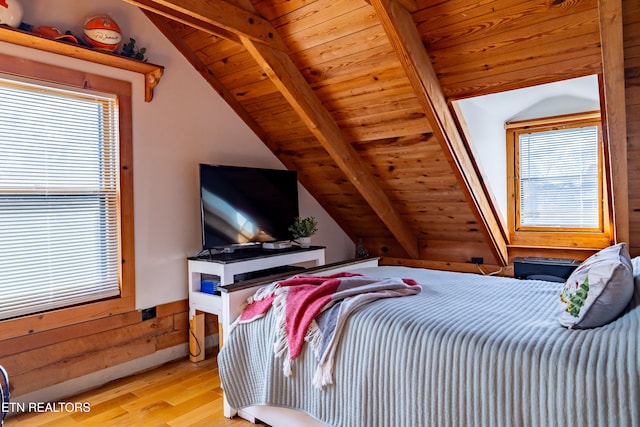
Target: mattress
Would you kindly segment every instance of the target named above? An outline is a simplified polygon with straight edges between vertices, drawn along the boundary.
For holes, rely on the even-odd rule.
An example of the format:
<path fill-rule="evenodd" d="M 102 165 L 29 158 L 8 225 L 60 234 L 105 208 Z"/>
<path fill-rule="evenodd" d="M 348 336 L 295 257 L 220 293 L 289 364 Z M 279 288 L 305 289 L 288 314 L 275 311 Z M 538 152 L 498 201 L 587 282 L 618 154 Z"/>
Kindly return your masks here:
<path fill-rule="evenodd" d="M 505 278 L 404 267 L 378 267 L 352 271 L 373 277 L 398 277 L 416 279 L 423 288 L 419 295 L 375 301 L 350 316 L 336 354 L 334 383 L 321 389 L 311 386 L 316 366 L 314 355 L 307 345 L 294 364 L 292 377 L 284 377 L 282 370 L 282 361 L 273 355 L 274 319 L 270 313 L 261 320 L 239 326 L 231 333 L 218 358 L 221 381 L 229 404 L 237 409 L 255 405 L 268 405 L 298 409 L 331 426 L 620 426 L 640 426 L 640 293 L 637 288 L 631 305 L 618 319 L 602 327 L 588 330 L 570 330 L 560 326 L 557 319 L 560 283 Z"/>

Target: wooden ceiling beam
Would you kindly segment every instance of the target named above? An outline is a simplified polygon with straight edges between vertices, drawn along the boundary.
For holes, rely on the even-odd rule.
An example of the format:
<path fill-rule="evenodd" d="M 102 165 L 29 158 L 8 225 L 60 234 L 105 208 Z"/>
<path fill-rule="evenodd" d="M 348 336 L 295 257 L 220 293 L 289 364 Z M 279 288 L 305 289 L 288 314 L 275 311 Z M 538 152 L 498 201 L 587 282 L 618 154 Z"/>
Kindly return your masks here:
<path fill-rule="evenodd" d="M 603 136 L 608 154 L 608 170 L 613 190 L 610 195 L 612 208 L 614 238 L 614 242 L 626 242 L 630 245 L 628 174 L 627 145 L 626 101 L 625 90 L 622 0 L 600 0 L 598 4 L 599 10 L 601 49 L 602 53 L 603 85 L 602 92 L 604 100 L 601 99 L 604 124 Z"/>
<path fill-rule="evenodd" d="M 142 11 L 148 18 L 182 54 L 210 85 L 234 111 L 243 121 L 267 146 L 271 151 L 275 153 L 279 150 L 279 146 L 272 140 L 270 139 L 268 134 L 253 118 L 241 104 L 233 95 L 208 68 L 198 56 L 191 50 L 182 37 L 178 36 L 165 17 L 143 9 Z M 346 223 L 342 220 L 335 207 L 319 201 L 324 209 L 335 219 L 340 227 L 347 230 Z M 297 168 L 290 155 L 281 155 L 279 158 L 287 169 L 293 170 Z M 303 174 L 298 174 L 298 178 L 301 184 L 306 188 L 310 190 L 314 189 L 313 182 Z M 357 236 L 347 233 L 352 240 L 356 240 Z"/>
<path fill-rule="evenodd" d="M 351 144 L 347 141 L 338 125 L 322 103 L 292 60 L 286 53 L 276 50 L 247 38 L 241 37 L 243 44 L 312 132 L 339 167 L 368 203 L 391 232 L 399 243 L 411 258 L 419 258 L 418 240 L 414 232 L 406 225 L 385 193 L 379 186 L 371 172 Z"/>
<path fill-rule="evenodd" d="M 266 132 L 260 127 L 246 110 L 236 99 L 233 95 L 208 68 L 196 54 L 187 45 L 182 37 L 178 36 L 168 23 L 165 17 L 143 9 L 143 12 L 148 18 L 179 51 L 210 85 L 227 103 L 234 111 L 252 130 L 263 142 L 267 136 Z"/>
<path fill-rule="evenodd" d="M 151 15 L 162 16 L 189 26 L 224 39 L 240 43 L 240 40 L 238 35 L 211 24 L 194 18 L 194 17 L 163 6 L 158 4 L 152 0 L 123 0 L 139 7 L 144 12 L 146 12 L 148 17 Z"/>
<path fill-rule="evenodd" d="M 263 44 L 250 37 L 244 37 L 241 32 L 230 31 L 234 38 L 225 38 L 243 43 L 296 111 L 302 118 L 330 155 L 389 229 L 399 243 L 411 258 L 419 258 L 418 240 L 413 231 L 406 226 L 386 195 L 378 186 L 373 176 L 355 150 L 348 142 L 328 111 L 324 107 L 284 49 L 274 48 Z M 273 147 L 264 131 L 199 59 L 167 25 L 156 12 L 162 8 L 161 16 L 175 20 L 179 16 L 178 21 L 215 35 L 217 30 L 207 26 L 203 27 L 200 21 L 189 22 L 193 11 L 185 14 L 172 9 L 166 9 L 155 3 L 161 2 L 153 0 L 124 0 L 138 5 L 167 38 L 174 44 L 209 83 L 229 104 L 252 129 L 273 151 Z M 275 39 L 280 40 L 274 29 Z M 328 130 L 329 137 L 323 133 Z"/>
<path fill-rule="evenodd" d="M 255 42 L 263 44 L 279 50 L 286 51 L 286 46 L 271 23 L 256 14 L 221 0 L 124 0 L 124 1 L 149 11 L 175 20 L 223 38 L 235 41 L 240 43 L 239 37 L 245 37 Z"/>
<path fill-rule="evenodd" d="M 448 107 L 443 91 L 410 12 L 397 0 L 370 0 L 400 60 L 433 128 L 434 135 L 438 138 L 446 155 L 454 166 L 454 170 L 476 218 L 483 226 L 483 232 L 491 244 L 491 248 L 497 260 L 504 265 L 508 264 L 507 242 L 502 228 L 495 215 L 488 197 L 484 190 L 471 158 L 457 128 L 452 114 Z"/>

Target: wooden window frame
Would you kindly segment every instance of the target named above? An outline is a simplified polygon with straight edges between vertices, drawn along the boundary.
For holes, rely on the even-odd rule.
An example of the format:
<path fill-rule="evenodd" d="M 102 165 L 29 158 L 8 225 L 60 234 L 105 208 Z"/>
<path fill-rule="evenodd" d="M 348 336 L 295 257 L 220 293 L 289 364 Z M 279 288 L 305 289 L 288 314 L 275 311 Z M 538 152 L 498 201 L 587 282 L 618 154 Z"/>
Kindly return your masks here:
<path fill-rule="evenodd" d="M 508 123 L 506 127 L 507 161 L 508 221 L 510 246 L 549 248 L 581 248 L 598 249 L 603 248 L 611 244 L 612 219 L 610 214 L 609 199 L 609 180 L 603 169 L 606 163 L 602 132 L 602 124 L 600 112 L 599 111 Z M 598 169 L 600 194 L 599 218 L 599 225 L 597 229 L 564 228 L 556 227 L 518 227 L 519 209 L 518 145 L 518 136 L 524 132 L 566 129 L 593 125 L 598 126 L 599 165 Z"/>
<path fill-rule="evenodd" d="M 6 320 L 0 322 L 0 340 L 21 336 L 52 329 L 135 310 L 135 274 L 134 251 L 133 202 L 132 120 L 131 83 L 107 77 L 3 54 L 0 54 L 0 72 L 8 74 L 42 81 L 76 88 L 93 90 L 116 95 L 119 104 L 120 160 L 120 207 L 121 227 L 120 234 L 121 254 L 120 297 L 113 298 Z"/>

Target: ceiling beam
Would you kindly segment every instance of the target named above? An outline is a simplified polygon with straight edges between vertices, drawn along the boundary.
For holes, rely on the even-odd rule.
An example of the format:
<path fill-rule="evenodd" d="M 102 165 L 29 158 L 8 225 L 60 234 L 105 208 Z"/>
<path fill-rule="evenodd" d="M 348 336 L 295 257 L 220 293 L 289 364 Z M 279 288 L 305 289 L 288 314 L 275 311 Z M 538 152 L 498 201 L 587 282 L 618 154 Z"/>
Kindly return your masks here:
<path fill-rule="evenodd" d="M 483 188 L 481 181 L 456 125 L 452 114 L 448 107 L 443 91 L 410 12 L 396 0 L 370 0 L 393 46 L 433 128 L 434 134 L 438 139 L 450 161 L 477 220 L 483 225 L 482 230 L 490 243 L 492 251 L 499 262 L 504 265 L 508 265 L 507 243 L 503 230 L 495 215 L 488 197 Z"/>
<path fill-rule="evenodd" d="M 152 12 L 175 20 L 223 38 L 240 43 L 239 37 L 245 37 L 255 42 L 267 45 L 275 49 L 286 51 L 286 46 L 271 23 L 256 14 L 221 0 L 123 0 L 126 2 Z"/>
<path fill-rule="evenodd" d="M 143 12 L 147 17 L 191 64 L 209 84 L 227 103 L 234 111 L 252 130 L 262 140 L 266 139 L 266 134 L 262 128 L 254 121 L 252 117 L 233 95 L 206 66 L 193 50 L 189 48 L 183 38 L 177 35 L 174 29 L 168 23 L 166 18 L 144 9 Z"/>
<path fill-rule="evenodd" d="M 600 0 L 598 4 L 599 10 L 601 49 L 602 53 L 603 85 L 602 91 L 604 99 L 603 117 L 605 126 L 603 136 L 608 153 L 609 163 L 607 168 L 613 190 L 610 196 L 612 200 L 614 242 L 626 242 L 630 245 L 628 175 L 626 106 L 624 65 L 623 21 L 622 10 L 622 0 Z"/>
<path fill-rule="evenodd" d="M 347 141 L 339 127 L 291 59 L 286 53 L 276 50 L 247 38 L 241 37 L 243 44 L 322 145 L 343 172 L 391 232 L 399 243 L 411 258 L 419 258 L 418 240 L 414 232 L 405 224 L 388 197 L 380 187 L 373 175 L 351 144 Z"/>
<path fill-rule="evenodd" d="M 258 138 L 262 140 L 272 152 L 277 153 L 280 148 L 274 141 L 270 139 L 268 133 L 258 124 L 241 104 L 233 95 L 208 68 L 192 49 L 191 50 L 182 37 L 178 36 L 175 31 L 168 23 L 167 18 L 143 9 L 142 11 L 150 20 L 182 54 L 210 85 L 223 99 L 255 134 Z M 324 209 L 337 221 L 339 226 L 347 231 L 346 223 L 342 220 L 335 207 L 319 201 Z M 295 170 L 296 166 L 293 158 L 289 155 L 278 155 L 279 158 L 287 169 Z M 299 173 L 298 178 L 301 184 L 313 193 L 314 183 L 304 174 Z M 355 241 L 358 236 L 347 233 L 350 238 Z"/>
<path fill-rule="evenodd" d="M 237 41 L 243 43 L 305 123 L 337 164 L 389 229 L 399 243 L 411 258 L 419 258 L 418 239 L 410 228 L 406 226 L 386 195 L 377 184 L 374 177 L 352 146 L 348 142 L 328 111 L 324 107 L 284 49 L 278 49 L 255 42 L 255 38 L 244 37 L 240 35 Z M 158 15 L 154 15 L 153 8 L 143 8 L 144 12 L 201 74 L 265 143 L 274 151 L 273 147 L 264 131 L 248 114 L 232 95 L 191 51 L 184 44 Z M 172 20 L 176 13 L 173 9 L 170 13 L 160 14 Z M 157 3 L 153 0 L 124 0 L 132 2 Z M 178 20 L 184 24 L 194 26 L 185 20 Z M 208 28 L 198 28 L 211 33 Z M 276 33 L 275 39 L 280 40 Z"/>

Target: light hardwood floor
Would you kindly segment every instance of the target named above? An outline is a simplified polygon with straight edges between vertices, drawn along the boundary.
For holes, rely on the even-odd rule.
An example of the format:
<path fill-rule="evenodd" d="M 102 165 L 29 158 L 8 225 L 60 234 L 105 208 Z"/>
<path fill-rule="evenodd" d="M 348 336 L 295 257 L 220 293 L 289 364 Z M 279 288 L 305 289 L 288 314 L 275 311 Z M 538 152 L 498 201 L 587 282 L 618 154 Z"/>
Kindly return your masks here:
<path fill-rule="evenodd" d="M 100 388 L 63 400 L 65 402 L 76 402 L 83 408 L 91 408 L 88 411 L 29 413 L 9 417 L 5 422 L 6 427 L 51 426 L 145 426 L 197 426 L 220 427 L 225 426 L 246 427 L 255 425 L 238 418 L 230 420 L 223 416 L 222 392 L 215 358 L 211 357 L 194 365 L 186 359 L 166 364 L 158 368 L 129 377 L 111 382 Z"/>

